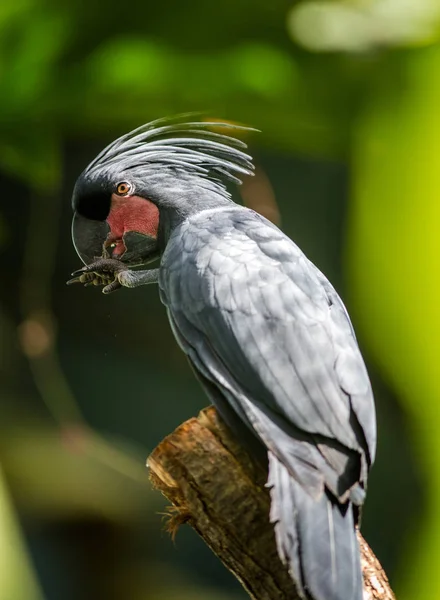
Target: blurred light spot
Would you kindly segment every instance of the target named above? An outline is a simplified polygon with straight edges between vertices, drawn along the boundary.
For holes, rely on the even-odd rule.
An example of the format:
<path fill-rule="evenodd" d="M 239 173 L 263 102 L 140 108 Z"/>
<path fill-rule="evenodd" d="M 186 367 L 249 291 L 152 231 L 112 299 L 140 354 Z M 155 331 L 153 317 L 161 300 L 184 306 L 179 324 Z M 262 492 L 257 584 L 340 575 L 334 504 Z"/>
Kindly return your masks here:
<path fill-rule="evenodd" d="M 170 67 L 170 56 L 167 49 L 155 43 L 144 39 L 128 38 L 119 38 L 99 47 L 91 56 L 89 60 L 89 67 L 95 83 L 98 87 L 107 90 L 123 90 L 130 89 L 131 93 L 138 91 L 143 91 L 146 87 L 152 92 L 159 92 L 166 88 L 167 82 L 167 73 Z"/>
<path fill-rule="evenodd" d="M 30 358 L 39 358 L 45 355 L 52 348 L 54 339 L 54 332 L 51 319 L 47 313 L 36 313 L 22 322 L 18 328 L 18 334 L 20 343 L 24 354 Z"/>
<path fill-rule="evenodd" d="M 440 16 L 440 2 L 436 0 L 358 0 L 351 2 L 303 2 L 297 5 L 290 11 L 287 24 L 291 37 L 302 46 L 314 51 L 346 51 L 357 52 L 385 46 L 400 46 L 431 43 L 438 37 Z"/>
<path fill-rule="evenodd" d="M 363 50 L 368 47 L 369 33 L 369 18 L 350 7 L 334 4 L 314 2 L 309 4 L 301 4 L 291 12 L 288 23 L 290 33 L 295 40 L 308 49 L 317 51 L 358 50 Z"/>
<path fill-rule="evenodd" d="M 61 428 L 61 441 L 64 447 L 70 452 L 76 454 L 80 454 L 84 452 L 88 442 L 87 436 L 90 434 L 82 424 L 69 424 Z"/>
<path fill-rule="evenodd" d="M 290 88 L 297 80 L 297 74 L 294 62 L 288 54 L 268 45 L 258 44 L 248 44 L 233 51 L 231 55 L 232 60 L 231 65 L 231 73 L 233 70 L 244 88 L 251 92 L 264 96 L 277 96 Z"/>

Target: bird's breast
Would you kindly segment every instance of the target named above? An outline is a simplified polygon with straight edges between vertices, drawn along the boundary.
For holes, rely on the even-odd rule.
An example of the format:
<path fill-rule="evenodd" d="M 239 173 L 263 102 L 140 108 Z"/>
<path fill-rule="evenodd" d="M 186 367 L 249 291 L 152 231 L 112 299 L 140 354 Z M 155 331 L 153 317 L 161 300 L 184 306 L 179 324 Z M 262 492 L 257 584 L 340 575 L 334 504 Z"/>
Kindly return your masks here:
<path fill-rule="evenodd" d="M 172 234 L 162 259 L 160 282 L 162 297 L 167 306 L 175 307 L 191 305 L 191 310 L 200 311 L 209 309 L 241 312 L 245 314 L 253 314 L 257 311 L 270 312 L 272 317 L 280 317 L 280 308 L 272 309 L 272 297 L 279 289 L 283 294 L 289 286 L 288 263 L 298 260 L 293 243 L 279 230 L 256 218 L 253 213 L 234 210 L 226 215 L 219 211 L 186 221 Z M 254 298 L 268 298 L 264 306 L 257 306 Z"/>

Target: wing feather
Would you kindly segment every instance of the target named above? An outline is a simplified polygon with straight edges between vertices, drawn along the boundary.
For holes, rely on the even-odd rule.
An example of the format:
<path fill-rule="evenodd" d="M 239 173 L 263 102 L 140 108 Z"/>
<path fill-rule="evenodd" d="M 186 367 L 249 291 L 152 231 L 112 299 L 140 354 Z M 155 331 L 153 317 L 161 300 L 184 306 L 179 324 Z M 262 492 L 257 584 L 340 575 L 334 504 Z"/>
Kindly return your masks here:
<path fill-rule="evenodd" d="M 370 384 L 351 324 L 342 302 L 327 280 L 290 239 L 266 220 L 252 211 L 241 209 L 230 209 L 227 215 L 220 214 L 194 218 L 179 233 L 178 247 L 192 250 L 173 254 L 175 260 L 169 260 L 166 251 L 162 263 L 160 283 L 163 302 L 167 305 L 173 325 L 183 340 L 182 346 L 205 376 L 223 387 L 231 402 L 251 421 L 254 428 L 267 429 L 263 417 L 254 418 L 255 406 L 263 414 L 268 413 L 309 436 L 320 436 L 335 441 L 347 449 L 374 456 L 375 443 L 374 406 Z M 267 439 L 275 433 L 258 431 L 266 444 L 277 454 L 276 440 Z M 339 460 L 337 453 L 327 452 L 326 464 Z M 353 411 L 359 423 L 359 428 L 353 427 Z M 204 240 L 197 247 L 195 239 Z"/>

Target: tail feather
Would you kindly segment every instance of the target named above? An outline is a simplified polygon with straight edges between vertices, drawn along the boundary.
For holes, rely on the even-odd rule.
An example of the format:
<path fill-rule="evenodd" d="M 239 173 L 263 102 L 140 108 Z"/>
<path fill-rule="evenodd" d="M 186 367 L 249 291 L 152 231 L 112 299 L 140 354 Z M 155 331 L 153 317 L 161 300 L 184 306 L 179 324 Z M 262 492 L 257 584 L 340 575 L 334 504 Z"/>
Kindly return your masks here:
<path fill-rule="evenodd" d="M 362 600 L 362 579 L 359 548 L 355 528 L 352 504 L 348 503 L 342 506 L 324 491 L 317 499 L 308 494 L 274 455 L 269 451 L 269 475 L 268 484 L 271 488 L 271 521 L 275 523 L 275 532 L 278 551 L 281 558 L 287 565 L 301 596 L 315 600 Z"/>

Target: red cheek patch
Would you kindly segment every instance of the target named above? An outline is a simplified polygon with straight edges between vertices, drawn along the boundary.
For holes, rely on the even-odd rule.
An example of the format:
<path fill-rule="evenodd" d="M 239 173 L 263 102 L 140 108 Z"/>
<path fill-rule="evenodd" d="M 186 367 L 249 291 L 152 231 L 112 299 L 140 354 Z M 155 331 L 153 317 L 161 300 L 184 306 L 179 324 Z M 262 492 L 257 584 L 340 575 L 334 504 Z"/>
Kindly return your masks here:
<path fill-rule="evenodd" d="M 124 253 L 126 249 L 122 239 L 125 233 L 132 231 L 147 235 L 155 238 L 157 237 L 159 222 L 159 211 L 156 205 L 146 199 L 136 196 L 119 197 L 113 193 L 110 213 L 107 218 L 107 222 L 110 228 L 110 231 L 106 241 L 106 247 L 115 244 L 113 255 L 120 255 Z"/>

